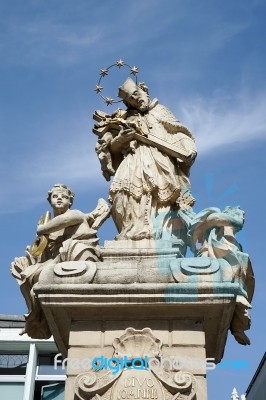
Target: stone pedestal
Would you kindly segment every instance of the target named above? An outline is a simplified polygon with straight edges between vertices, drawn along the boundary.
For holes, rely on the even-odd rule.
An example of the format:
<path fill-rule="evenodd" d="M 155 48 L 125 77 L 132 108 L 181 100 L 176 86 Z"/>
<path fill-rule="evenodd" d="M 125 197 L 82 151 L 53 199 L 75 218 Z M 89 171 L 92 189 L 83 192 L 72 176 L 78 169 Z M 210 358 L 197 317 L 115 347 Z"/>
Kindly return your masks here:
<path fill-rule="evenodd" d="M 68 362 L 66 389 L 66 400 L 92 398 L 97 395 L 107 399 L 133 398 L 148 399 L 192 399 L 203 400 L 207 399 L 205 358 L 213 358 L 217 364 L 222 358 L 228 330 L 235 310 L 236 298 L 240 290 L 239 283 L 230 281 L 224 282 L 214 273 L 223 273 L 223 265 L 201 267 L 201 278 L 196 280 L 190 277 L 186 282 L 177 282 L 175 277 L 176 265 L 179 261 L 176 249 L 157 247 L 118 249 L 107 244 L 102 250 L 103 260 L 97 263 L 95 276 L 86 272 L 84 276 L 90 276 L 90 282 L 84 282 L 81 275 L 58 277 L 51 268 L 42 271 L 39 283 L 34 287 L 60 352 L 70 360 L 77 359 L 77 363 Z M 120 375 L 111 374 L 102 377 L 103 372 L 99 371 L 99 376 L 90 373 L 86 380 L 83 360 L 103 357 L 110 358 L 114 356 L 117 344 L 130 331 L 132 336 L 126 341 L 131 343 L 130 349 L 125 347 L 123 355 L 133 358 L 154 354 L 158 359 L 167 358 L 179 360 L 179 364 L 169 372 L 162 368 L 159 372 L 147 371 L 126 370 Z M 151 385 L 159 386 L 154 393 L 148 385 L 143 393 L 143 387 L 130 392 L 129 388 L 138 374 Z M 87 383 L 88 393 L 78 389 L 83 378 Z M 156 342 L 157 350 L 152 353 L 147 342 Z M 102 379 L 109 382 L 106 387 L 97 389 Z M 185 266 L 179 274 L 186 276 Z M 184 388 L 191 380 L 189 390 Z M 179 370 L 187 376 L 177 375 Z M 151 379 L 147 374 L 153 374 Z M 97 390 L 93 392 L 94 385 Z"/>

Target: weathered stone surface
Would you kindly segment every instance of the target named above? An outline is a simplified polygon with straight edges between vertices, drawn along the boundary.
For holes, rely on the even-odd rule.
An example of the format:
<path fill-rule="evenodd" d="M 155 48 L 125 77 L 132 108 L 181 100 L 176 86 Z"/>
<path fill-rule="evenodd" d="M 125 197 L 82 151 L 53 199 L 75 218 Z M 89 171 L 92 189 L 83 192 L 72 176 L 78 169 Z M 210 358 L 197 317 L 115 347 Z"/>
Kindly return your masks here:
<path fill-rule="evenodd" d="M 76 377 L 74 387 L 75 394 L 81 399 L 87 399 L 99 396 L 103 396 L 107 399 L 122 399 L 126 398 L 149 399 L 158 399 L 171 398 L 174 394 L 176 399 L 194 399 L 197 389 L 197 377 L 191 372 L 189 367 L 181 367 L 178 358 L 173 353 L 167 358 L 163 358 L 163 342 L 155 336 L 153 331 L 149 328 L 144 328 L 140 330 L 132 328 L 127 328 L 121 337 L 116 337 L 113 343 L 114 351 L 112 361 L 116 360 L 116 365 L 112 367 L 107 359 L 97 359 L 100 363 L 98 369 L 92 361 L 92 368 L 85 372 L 80 373 L 76 373 Z M 204 376 L 205 370 L 203 371 L 198 371 L 198 376 Z M 168 352 L 172 349 L 168 347 Z"/>
<path fill-rule="evenodd" d="M 93 130 L 99 137 L 96 149 L 101 165 L 104 177 L 108 180 L 114 176 L 109 193 L 109 198 L 112 204 L 112 215 L 119 233 L 116 237 L 117 240 L 131 239 L 136 240 L 150 239 L 154 238 L 159 239 L 171 238 L 182 239 L 186 235 L 183 222 L 177 212 L 179 208 L 190 207 L 195 203 L 190 191 L 189 170 L 196 156 L 196 150 L 193 136 L 189 129 L 179 122 L 167 108 L 159 104 L 157 99 L 150 100 L 147 86 L 138 85 L 129 77 L 119 89 L 119 94 L 127 107 L 126 111 L 118 110 L 111 115 L 98 111 L 94 114 L 94 118 L 97 122 Z"/>
<path fill-rule="evenodd" d="M 70 209 L 74 195 L 65 185 L 55 185 L 49 193 L 48 198 L 54 210 L 54 219 L 47 213 L 40 219 L 37 231 L 38 236 L 33 245 L 27 248 L 27 256 L 15 259 L 12 265 L 12 273 L 17 280 L 28 305 L 29 313 L 26 319 L 26 331 L 31 337 L 46 338 L 52 332 L 60 352 L 69 358 L 65 400 L 119 400 L 124 399 L 207 400 L 205 358 L 212 358 L 217 364 L 222 358 L 229 328 L 240 344 L 250 344 L 244 332 L 251 325 L 248 313 L 254 289 L 254 278 L 250 259 L 236 239 L 236 233 L 243 228 L 244 212 L 238 207 L 208 208 L 196 214 L 192 208 L 195 200 L 190 191 L 189 172 L 196 155 L 194 139 L 190 131 L 176 119 L 172 113 L 155 99 L 151 101 L 145 84 L 138 84 L 129 77 L 119 89 L 119 95 L 125 103 L 126 110 L 119 109 L 110 115 L 97 110 L 94 115 L 96 122 L 93 132 L 99 136 L 96 148 L 104 177 L 108 180 L 114 175 L 108 197 L 112 206 L 111 213 L 118 230 L 117 240 L 107 241 L 103 247 L 98 247 L 97 229 L 110 213 L 108 204 L 101 198 L 95 210 L 88 214 Z M 155 362 L 163 356 L 172 362 L 177 357 L 182 360 L 193 360 L 186 368 L 177 364 L 156 369 L 154 365 L 143 370 L 133 367 L 133 358 L 142 363 L 146 356 L 153 357 Z M 87 369 L 88 360 L 96 357 L 100 363 L 102 358 L 129 357 L 131 368 L 122 367 L 114 373 L 96 364 Z M 127 65 L 120 59 L 114 66 L 120 68 Z M 187 246 L 195 256 L 186 258 Z M 108 74 L 108 68 L 101 70 L 102 77 Z M 136 75 L 137 67 L 131 67 L 131 74 Z M 101 92 L 100 80 L 95 91 Z M 112 104 L 112 99 L 106 98 L 106 104 Z M 201 361 L 201 365 L 195 365 L 195 360 Z"/>
<path fill-rule="evenodd" d="M 77 282 L 88 282 L 92 281 L 96 271 L 95 265 L 92 261 L 98 260 L 100 256 L 97 235 L 96 237 L 97 230 L 104 220 L 108 217 L 110 212 L 109 207 L 103 199 L 100 199 L 96 208 L 92 213 L 84 213 L 78 210 L 70 210 L 74 199 L 74 194 L 67 186 L 60 184 L 56 184 L 48 193 L 48 200 L 53 209 L 54 216 L 51 220 L 50 213 L 46 213 L 40 220 L 37 229 L 37 238 L 32 245 L 27 247 L 25 257 L 15 258 L 11 265 L 11 272 L 19 284 L 26 301 L 28 308 L 28 313 L 26 317 L 25 331 L 30 337 L 42 339 L 49 338 L 52 334 L 46 320 L 38 300 L 34 294 L 33 287 L 38 281 L 42 272 L 48 275 L 47 279 L 56 283 L 60 283 L 61 278 L 66 282 L 72 282 L 72 277 L 75 277 Z"/>
<path fill-rule="evenodd" d="M 206 284 L 197 286 L 189 284 L 146 284 L 102 284 L 40 285 L 36 286 L 36 292 L 48 319 L 50 324 L 57 327 L 54 336 L 61 352 L 66 356 L 69 339 L 65 332 L 71 332 L 71 321 L 102 321 L 100 332 L 106 331 L 105 324 L 109 324 L 108 331 L 120 332 L 130 326 L 141 328 L 151 325 L 152 329 L 163 331 L 165 343 L 170 343 L 173 339 L 165 340 L 165 335 L 173 330 L 172 321 L 180 321 L 189 318 L 204 324 L 207 356 L 216 358 L 217 362 L 221 359 L 228 329 L 235 309 L 236 296 L 240 289 L 239 285 L 234 283 Z M 198 333 L 195 329 L 195 339 L 191 337 L 194 345 Z M 62 309 L 67 314 L 60 320 Z M 107 340 L 106 344 L 111 343 Z"/>
<path fill-rule="evenodd" d="M 248 254 L 244 253 L 242 247 L 238 242 L 235 235 L 243 228 L 245 212 L 238 207 L 227 206 L 223 211 L 214 207 L 205 209 L 197 214 L 185 210 L 180 211 L 187 226 L 190 240 L 190 246 L 196 257 L 202 258 L 206 260 L 207 257 L 212 259 L 212 265 L 219 260 L 221 267 L 221 280 L 224 281 L 240 282 L 241 290 L 236 299 L 236 306 L 230 329 L 235 338 L 240 344 L 245 345 L 250 344 L 249 339 L 244 332 L 250 328 L 250 318 L 248 312 L 250 308 L 254 290 L 254 275 L 251 263 Z M 212 277 L 198 273 L 199 277 L 208 281 Z M 180 279 L 178 263 L 174 263 L 177 269 L 176 280 Z M 181 268 L 183 263 L 188 261 L 181 261 Z M 212 274 L 218 274 L 218 270 Z"/>

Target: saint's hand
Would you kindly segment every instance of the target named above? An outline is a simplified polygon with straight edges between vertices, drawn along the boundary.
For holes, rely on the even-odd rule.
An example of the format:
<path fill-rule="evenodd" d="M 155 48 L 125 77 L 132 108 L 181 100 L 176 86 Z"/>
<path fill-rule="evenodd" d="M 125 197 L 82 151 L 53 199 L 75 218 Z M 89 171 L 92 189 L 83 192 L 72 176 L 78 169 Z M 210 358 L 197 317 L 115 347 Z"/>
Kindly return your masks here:
<path fill-rule="evenodd" d="M 121 143 L 122 144 L 130 142 L 133 138 L 134 140 L 135 130 L 132 128 L 125 128 L 120 131 L 118 136 L 117 137 L 117 141 Z"/>
<path fill-rule="evenodd" d="M 130 143 L 130 141 L 134 140 L 135 130 L 131 128 L 123 128 L 116 137 L 112 140 L 111 145 L 111 150 L 116 152 L 121 151 L 124 146 L 125 145 Z"/>

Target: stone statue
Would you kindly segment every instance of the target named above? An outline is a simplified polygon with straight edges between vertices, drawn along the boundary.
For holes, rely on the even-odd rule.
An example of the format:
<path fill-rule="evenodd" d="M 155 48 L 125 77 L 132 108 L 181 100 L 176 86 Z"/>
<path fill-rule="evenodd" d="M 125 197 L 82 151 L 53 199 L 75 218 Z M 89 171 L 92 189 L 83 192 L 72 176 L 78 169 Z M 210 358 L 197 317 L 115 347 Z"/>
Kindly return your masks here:
<path fill-rule="evenodd" d="M 243 345 L 251 344 L 244 331 L 250 329 L 250 318 L 247 310 L 251 308 L 251 303 L 254 291 L 254 275 L 251 263 L 248 254 L 243 252 L 242 246 L 238 242 L 235 235 L 243 228 L 245 212 L 238 207 L 227 206 L 222 212 L 219 208 L 208 208 L 203 210 L 194 216 L 186 211 L 181 212 L 189 226 L 188 233 L 190 240 L 190 247 L 196 257 L 225 260 L 229 266 L 223 265 L 224 275 L 223 280 L 229 276 L 232 276 L 232 282 L 236 282 L 240 284 L 241 291 L 236 299 L 236 306 L 230 328 L 232 333 L 237 341 Z"/>
<path fill-rule="evenodd" d="M 83 363 L 77 369 L 69 363 L 66 396 L 70 399 L 92 400 L 125 399 L 130 398 L 180 400 L 206 399 L 206 363 L 198 368 L 193 364 L 180 366 L 177 357 L 181 359 L 185 349 L 189 359 L 213 360 L 213 365 L 221 361 L 229 328 L 239 344 L 250 344 L 245 332 L 250 326 L 249 310 L 254 290 L 254 276 L 249 256 L 243 250 L 236 237 L 244 223 L 244 213 L 239 207 L 207 208 L 197 213 L 193 211 L 194 202 L 189 179 L 190 169 L 196 157 L 195 141 L 190 130 L 177 120 L 170 110 L 151 99 L 146 85 L 129 78 L 119 87 L 118 95 L 126 106 L 125 110 L 118 109 L 110 114 L 99 111 L 94 112 L 95 125 L 93 131 L 98 137 L 96 150 L 105 179 L 111 182 L 109 192 L 110 209 L 106 201 L 101 198 L 94 212 L 86 213 L 72 209 L 74 194 L 66 185 L 56 184 L 47 194 L 53 210 L 53 219 L 48 211 L 40 218 L 34 243 L 26 248 L 26 256 L 15 259 L 11 266 L 12 273 L 19 284 L 28 307 L 25 331 L 32 338 L 45 339 L 53 335 L 61 355 L 77 361 L 84 352 L 93 362 L 87 372 Z M 106 241 L 103 247 L 98 246 L 97 230 L 111 213 L 119 234 L 115 240 Z M 128 67 L 132 75 L 136 77 L 137 67 L 131 67 L 121 59 L 114 64 L 101 70 L 96 92 L 102 97 L 107 105 L 117 101 L 102 95 L 102 78 L 108 75 L 110 68 Z M 194 255 L 185 257 L 187 245 Z M 166 356 L 168 363 L 162 364 L 162 355 Z M 152 364 L 142 364 L 151 358 Z M 98 363 L 104 357 L 104 365 Z"/>
<path fill-rule="evenodd" d="M 72 268 L 74 263 L 80 260 L 94 262 L 100 258 L 99 246 L 98 245 L 97 230 L 103 222 L 109 215 L 110 211 L 106 202 L 102 199 L 99 200 L 98 205 L 92 213 L 84 213 L 78 210 L 70 210 L 74 199 L 74 193 L 66 186 L 62 184 L 55 184 L 48 193 L 48 200 L 53 209 L 54 218 L 50 220 L 50 213 L 46 213 L 39 222 L 37 229 L 37 237 L 33 245 L 26 248 L 26 256 L 17 258 L 11 263 L 11 270 L 12 274 L 17 280 L 24 296 L 29 310 L 26 320 L 25 332 L 31 337 L 44 338 L 50 337 L 51 333 L 38 303 L 34 295 L 33 286 L 38 282 L 41 272 L 51 266 L 72 261 Z"/>
<path fill-rule="evenodd" d="M 164 226 L 171 224 L 172 212 L 185 207 L 190 207 L 195 203 L 190 191 L 189 172 L 196 156 L 196 150 L 193 136 L 189 129 L 180 123 L 169 109 L 159 104 L 157 99 L 150 100 L 147 86 L 143 84 L 137 84 L 129 77 L 120 88 L 118 95 L 123 101 L 127 108 L 124 112 L 119 109 L 111 115 L 96 111 L 93 118 L 97 121 L 94 131 L 99 137 L 96 149 L 101 165 L 104 177 L 108 180 L 114 176 L 109 193 L 109 199 L 112 204 L 112 215 L 119 233 L 115 240 L 129 239 L 133 240 L 150 239 L 161 239 Z M 165 218 L 159 229 L 156 220 L 158 215 L 163 213 Z"/>

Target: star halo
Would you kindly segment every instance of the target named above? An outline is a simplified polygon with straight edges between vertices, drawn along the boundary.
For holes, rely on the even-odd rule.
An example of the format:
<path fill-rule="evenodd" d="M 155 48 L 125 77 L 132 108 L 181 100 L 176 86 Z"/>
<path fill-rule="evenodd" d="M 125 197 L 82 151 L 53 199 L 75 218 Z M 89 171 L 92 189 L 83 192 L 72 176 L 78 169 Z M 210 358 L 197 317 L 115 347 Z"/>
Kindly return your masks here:
<path fill-rule="evenodd" d="M 123 100 L 114 100 L 114 99 L 110 97 L 106 97 L 102 95 L 103 88 L 102 79 L 107 76 L 108 76 L 109 72 L 109 70 L 115 67 L 120 69 L 125 67 L 129 68 L 130 72 L 130 74 L 134 76 L 135 78 L 136 83 L 137 85 L 137 80 L 138 68 L 135 66 L 131 66 L 121 59 L 118 60 L 118 61 L 106 68 L 102 68 L 100 71 L 100 77 L 95 89 L 94 90 L 104 101 L 107 105 L 110 105 L 121 102 Z"/>

